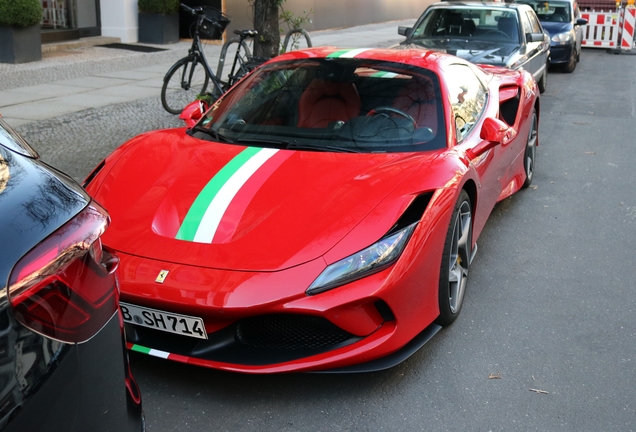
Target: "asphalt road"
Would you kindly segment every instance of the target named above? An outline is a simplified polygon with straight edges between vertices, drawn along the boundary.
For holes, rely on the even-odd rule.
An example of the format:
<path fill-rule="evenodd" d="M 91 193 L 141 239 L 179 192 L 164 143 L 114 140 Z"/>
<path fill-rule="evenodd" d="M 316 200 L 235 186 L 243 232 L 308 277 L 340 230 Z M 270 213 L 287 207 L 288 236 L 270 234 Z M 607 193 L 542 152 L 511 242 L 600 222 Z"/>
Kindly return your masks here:
<path fill-rule="evenodd" d="M 241 375 L 198 368 L 133 354 L 133 368 L 142 389 L 149 431 L 423 431 L 628 431 L 636 429 L 636 300 L 635 291 L 636 186 L 636 56 L 586 50 L 574 74 L 550 73 L 547 92 L 541 97 L 540 144 L 534 186 L 498 204 L 478 242 L 479 251 L 471 269 L 469 288 L 460 319 L 401 365 L 383 372 L 355 375 L 294 374 L 270 376 Z M 179 120 L 161 111 L 158 97 L 99 110 L 92 110 L 18 128 L 49 162 L 81 180 L 100 159 L 121 142 L 144 130 L 179 125 Z"/>

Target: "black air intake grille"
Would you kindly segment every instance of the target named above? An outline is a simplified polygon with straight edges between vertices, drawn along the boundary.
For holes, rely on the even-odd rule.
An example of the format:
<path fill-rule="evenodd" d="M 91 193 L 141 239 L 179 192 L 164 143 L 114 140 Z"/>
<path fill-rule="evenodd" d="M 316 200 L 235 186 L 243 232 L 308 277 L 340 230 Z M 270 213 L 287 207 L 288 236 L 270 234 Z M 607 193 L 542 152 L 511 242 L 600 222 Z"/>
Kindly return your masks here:
<path fill-rule="evenodd" d="M 329 348 L 357 337 L 339 328 L 324 318 L 311 316 L 285 314 L 261 316 L 245 319 L 240 321 L 236 329 L 236 338 L 239 342 L 253 347 L 260 348 L 286 350 L 312 350 Z"/>

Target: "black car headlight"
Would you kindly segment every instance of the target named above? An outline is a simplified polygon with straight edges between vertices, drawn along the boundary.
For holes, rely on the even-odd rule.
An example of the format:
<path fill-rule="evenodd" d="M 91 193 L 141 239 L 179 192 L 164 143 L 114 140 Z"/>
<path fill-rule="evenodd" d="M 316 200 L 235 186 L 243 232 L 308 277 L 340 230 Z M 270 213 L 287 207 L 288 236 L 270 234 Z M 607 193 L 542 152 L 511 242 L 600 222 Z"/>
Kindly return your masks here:
<path fill-rule="evenodd" d="M 306 291 L 307 295 L 314 295 L 367 276 L 380 271 L 390 266 L 399 258 L 416 226 L 417 221 L 397 231 L 393 231 L 372 245 L 328 266 L 316 279 Z"/>

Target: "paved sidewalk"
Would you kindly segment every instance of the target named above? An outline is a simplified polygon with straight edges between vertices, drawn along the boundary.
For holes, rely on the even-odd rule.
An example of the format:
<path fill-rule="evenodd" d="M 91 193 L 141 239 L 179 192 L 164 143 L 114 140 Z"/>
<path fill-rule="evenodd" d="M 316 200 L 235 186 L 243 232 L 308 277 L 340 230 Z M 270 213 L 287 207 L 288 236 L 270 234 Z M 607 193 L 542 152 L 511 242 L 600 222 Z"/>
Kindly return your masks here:
<path fill-rule="evenodd" d="M 67 50 L 59 46 L 57 51 L 44 52 L 42 61 L 17 65 L 0 64 L 0 112 L 5 120 L 15 127 L 93 108 L 99 108 L 147 98 L 156 97 L 158 102 L 163 78 L 170 66 L 177 60 L 187 54 L 190 43 L 183 41 L 175 44 L 154 46 L 166 50 L 152 53 L 144 53 L 96 46 L 88 47 L 69 46 Z M 373 47 L 390 47 L 404 39 L 397 34 L 397 27 L 401 25 L 412 26 L 416 19 L 412 19 L 360 26 L 345 29 L 318 31 L 310 34 L 314 46 L 331 45 L 346 48 Z M 209 44 L 206 48 L 206 54 L 211 65 L 215 70 L 221 49 L 221 45 Z"/>

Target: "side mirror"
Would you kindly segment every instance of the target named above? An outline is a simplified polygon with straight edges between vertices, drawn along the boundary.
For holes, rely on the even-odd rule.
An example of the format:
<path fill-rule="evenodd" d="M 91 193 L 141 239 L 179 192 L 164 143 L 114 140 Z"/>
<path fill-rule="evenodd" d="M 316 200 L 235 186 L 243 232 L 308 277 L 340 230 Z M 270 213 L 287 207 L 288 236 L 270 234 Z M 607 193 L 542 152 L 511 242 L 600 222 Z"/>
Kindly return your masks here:
<path fill-rule="evenodd" d="M 186 106 L 180 114 L 179 118 L 185 122 L 187 128 L 193 127 L 201 118 L 203 114 L 207 109 L 207 104 L 203 101 L 199 100 L 195 100 Z"/>
<path fill-rule="evenodd" d="M 526 33 L 526 41 L 530 43 L 533 42 L 542 42 L 544 39 L 544 33 Z"/>
<path fill-rule="evenodd" d="M 501 120 L 493 117 L 489 117 L 485 119 L 480 132 L 480 138 L 491 143 L 507 145 L 516 133 L 513 128 L 509 126 Z"/>
<path fill-rule="evenodd" d="M 587 20 L 583 18 L 578 18 L 576 21 L 576 25 L 583 26 L 588 24 L 588 20 Z"/>
<path fill-rule="evenodd" d="M 411 27 L 399 26 L 398 29 L 398 34 L 404 36 L 408 38 L 411 36 L 413 28 Z"/>
<path fill-rule="evenodd" d="M 483 141 L 472 149 L 467 152 L 470 159 L 474 159 L 489 150 L 499 145 L 506 145 L 517 135 L 516 130 L 497 118 L 489 117 L 485 119 L 480 132 L 480 137 Z"/>

